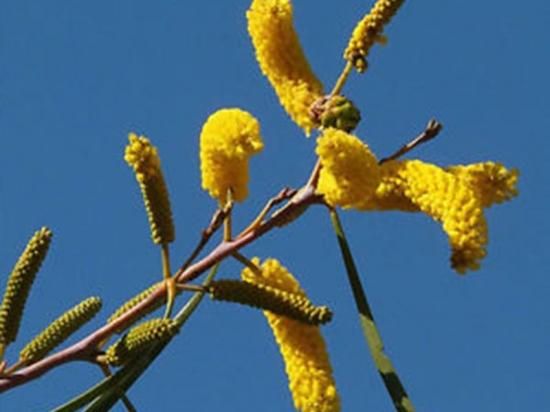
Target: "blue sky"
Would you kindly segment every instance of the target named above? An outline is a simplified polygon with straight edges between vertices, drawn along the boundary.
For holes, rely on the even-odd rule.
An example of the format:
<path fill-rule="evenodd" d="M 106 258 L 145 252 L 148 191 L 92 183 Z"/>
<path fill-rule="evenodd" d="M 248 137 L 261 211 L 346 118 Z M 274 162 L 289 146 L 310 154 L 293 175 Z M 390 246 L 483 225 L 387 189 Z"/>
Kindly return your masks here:
<path fill-rule="evenodd" d="M 44 224 L 56 233 L 51 251 L 31 293 L 18 343 L 7 354 L 13 360 L 22 344 L 64 310 L 87 296 L 100 295 L 105 309 L 85 331 L 99 325 L 120 302 L 160 277 L 158 250 L 151 244 L 139 193 L 131 173 L 121 158 L 129 130 L 148 135 L 159 149 L 173 203 L 178 236 L 172 251 L 175 266 L 187 257 L 216 204 L 200 189 L 197 137 L 208 114 L 221 107 L 242 107 L 261 119 L 265 150 L 251 164 L 250 199 L 235 210 L 235 226 L 244 226 L 268 198 L 284 186 L 301 186 L 314 163 L 314 146 L 287 117 L 255 63 L 244 15 L 249 2 L 101 1 L 97 2 L 4 0 L 0 12 L 0 272 L 4 280 L 30 235 Z M 418 133 L 432 116 L 446 126 L 438 139 L 409 155 L 443 165 L 493 160 L 521 169 L 520 198 L 487 211 L 490 234 L 489 253 L 480 270 L 461 278 L 449 269 L 447 241 L 439 225 L 420 214 L 343 212 L 343 220 L 387 348 L 418 411 L 533 411 L 550 402 L 548 294 L 550 286 L 544 267 L 549 267 L 548 171 L 550 121 L 548 33 L 549 3 L 535 0 L 522 7 L 519 2 L 431 1 L 407 2 L 388 29 L 389 45 L 373 49 L 367 74 L 352 76 L 344 91 L 362 110 L 363 120 L 356 132 L 382 157 Z M 139 410 L 254 411 L 292 410 L 279 351 L 261 314 L 250 309 L 206 301 L 175 341 L 129 394 Z M 390 403 L 364 344 L 335 240 L 325 210 L 316 207 L 292 226 L 272 233 L 243 251 L 247 256 L 276 256 L 298 277 L 315 302 L 331 305 L 336 317 L 324 330 L 345 410 L 391 411 Z M 311 64 L 328 89 L 343 66 L 341 55 L 353 26 L 372 3 L 354 0 L 311 2 L 295 0 L 295 22 Z M 71 398 L 100 378 L 99 372 L 86 364 L 72 364 L 0 397 L 0 411 L 45 411 Z M 230 261 L 220 271 L 224 277 L 236 277 L 240 266 Z"/>

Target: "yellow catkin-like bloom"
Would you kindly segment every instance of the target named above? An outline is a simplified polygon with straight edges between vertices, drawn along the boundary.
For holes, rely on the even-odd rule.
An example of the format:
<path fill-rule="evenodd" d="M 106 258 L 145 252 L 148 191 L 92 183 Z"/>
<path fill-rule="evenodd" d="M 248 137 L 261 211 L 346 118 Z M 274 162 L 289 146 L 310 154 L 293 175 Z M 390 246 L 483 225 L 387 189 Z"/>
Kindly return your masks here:
<path fill-rule="evenodd" d="M 302 412 L 333 412 L 340 411 L 340 401 L 334 381 L 326 347 L 318 326 L 307 325 L 287 317 L 264 311 L 266 317 L 278 344 L 285 363 L 286 371 L 289 381 L 289 386 L 296 409 Z M 261 266 L 261 273 L 256 273 L 246 267 L 242 273 L 243 280 L 255 284 L 268 286 L 291 293 L 306 296 L 296 279 L 276 259 L 268 259 Z M 255 258 L 252 263 L 259 265 L 259 259 Z"/>
<path fill-rule="evenodd" d="M 102 304 L 100 297 L 90 297 L 72 308 L 63 314 L 55 320 L 46 328 L 30 341 L 20 352 L 20 360 L 25 364 L 30 364 L 38 361 L 62 343 L 82 326 L 94 317 L 101 308 Z"/>
<path fill-rule="evenodd" d="M 466 182 L 471 189 L 475 192 L 483 207 L 489 207 L 494 204 L 498 204 L 511 199 L 518 195 L 517 184 L 519 173 L 517 169 L 508 169 L 500 163 L 490 162 L 483 162 L 469 165 L 459 165 L 447 167 L 446 170 Z"/>
<path fill-rule="evenodd" d="M 365 209 L 384 210 L 420 210 L 443 224 L 443 230 L 447 233 L 452 251 L 451 260 L 451 266 L 459 273 L 478 269 L 480 260 L 486 255 L 487 233 L 487 228 L 481 202 L 475 191 L 463 180 L 435 165 L 422 162 L 418 160 L 389 161 L 381 166 L 382 172 L 381 183 L 376 192 L 376 196 Z"/>
<path fill-rule="evenodd" d="M 156 318 L 142 323 L 131 329 L 128 333 L 107 349 L 104 359 L 109 365 L 116 366 L 121 366 L 144 352 L 151 344 L 168 339 L 175 335 L 179 330 L 179 326 L 174 320 L 165 318 Z"/>
<path fill-rule="evenodd" d="M 253 0 L 247 13 L 248 25 L 248 31 L 251 37 L 261 71 L 268 79 L 279 98 L 281 104 L 295 123 L 305 130 L 308 136 L 312 129 L 318 126 L 310 114 L 310 106 L 323 95 L 323 86 L 313 72 L 304 54 L 294 27 L 292 5 L 290 0 Z"/>
<path fill-rule="evenodd" d="M 48 228 L 44 227 L 34 233 L 34 234 L 16 263 L 8 279 L 2 303 L 0 307 L 0 358 L 1 358 L 5 347 L 16 339 L 27 298 L 37 273 L 47 253 L 52 237 L 52 233 Z"/>
<path fill-rule="evenodd" d="M 385 25 L 388 24 L 399 8 L 404 2 L 404 0 L 377 0 L 370 11 L 355 27 L 344 54 L 344 58 L 351 63 L 352 63 L 358 72 L 364 72 L 367 67 L 366 57 L 370 49 L 376 42 L 380 42 L 384 43 L 385 39 L 382 33 Z"/>
<path fill-rule="evenodd" d="M 248 162 L 250 157 L 263 149 L 263 144 L 260 132 L 259 122 L 248 112 L 236 108 L 220 109 L 210 116 L 203 126 L 200 137 L 200 156 L 202 180 L 202 188 L 222 204 L 226 203 L 228 190 L 231 189 L 234 201 L 242 201 L 248 196 Z"/>
<path fill-rule="evenodd" d="M 334 129 L 326 129 L 317 141 L 316 151 L 321 162 L 321 169 L 317 189 L 318 193 L 323 194 L 327 203 L 333 206 L 340 206 L 344 208 L 357 208 L 362 209 L 364 204 L 373 196 L 379 182 L 379 168 L 375 157 L 366 144 L 356 137 L 340 130 Z"/>
<path fill-rule="evenodd" d="M 175 237 L 175 233 L 168 191 L 162 172 L 161 167 L 160 158 L 156 149 L 145 136 L 138 136 L 134 133 L 129 133 L 129 143 L 126 148 L 124 158 L 128 165 L 133 168 L 142 193 L 150 226 L 152 239 L 155 244 L 167 244 L 173 241 Z"/>
<path fill-rule="evenodd" d="M 212 299 L 222 301 L 234 302 L 270 311 L 272 313 L 288 317 L 308 324 L 317 325 L 326 323 L 332 319 L 332 313 L 328 307 L 324 306 L 315 306 L 305 295 L 293 293 L 266 285 L 230 279 L 223 279 L 211 282 L 209 290 Z"/>

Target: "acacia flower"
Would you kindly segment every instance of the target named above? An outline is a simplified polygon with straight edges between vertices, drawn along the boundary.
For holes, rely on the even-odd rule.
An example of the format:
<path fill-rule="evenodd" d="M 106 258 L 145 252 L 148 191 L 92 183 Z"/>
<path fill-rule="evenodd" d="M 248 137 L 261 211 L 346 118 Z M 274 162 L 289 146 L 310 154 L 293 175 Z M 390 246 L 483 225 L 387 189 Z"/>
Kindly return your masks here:
<path fill-rule="evenodd" d="M 129 142 L 125 150 L 124 158 L 128 165 L 134 170 L 135 176 L 141 190 L 150 226 L 152 240 L 156 244 L 166 244 L 172 242 L 175 237 L 175 233 L 168 191 L 162 172 L 160 158 L 157 150 L 145 136 L 138 136 L 134 133 L 129 133 Z"/>
<path fill-rule="evenodd" d="M 511 199 L 518 194 L 516 187 L 519 174 L 517 169 L 508 170 L 502 164 L 493 162 L 485 162 L 468 165 L 460 165 L 447 167 L 446 170 L 464 181 L 471 189 L 475 191 L 480 200 L 483 207 L 489 207 L 497 202 L 497 204 Z"/>
<path fill-rule="evenodd" d="M 333 377 L 328 355 L 319 327 L 305 324 L 287 317 L 263 311 L 273 332 L 285 363 L 286 371 L 289 381 L 289 386 L 296 409 L 302 412 L 335 412 L 340 410 L 340 402 Z M 249 268 L 245 268 L 241 275 L 244 281 L 252 283 L 271 287 L 291 293 L 306 296 L 296 279 L 276 259 L 267 259 L 261 266 L 261 273 L 254 272 Z M 259 258 L 254 258 L 253 263 L 259 266 Z"/>
<path fill-rule="evenodd" d="M 200 156 L 202 179 L 202 188 L 222 204 L 226 203 L 228 190 L 232 190 L 233 200 L 242 201 L 248 196 L 248 161 L 250 157 L 263 149 L 263 144 L 260 132 L 259 122 L 248 112 L 235 108 L 218 110 L 208 118 L 203 126 L 200 137 Z"/>
<path fill-rule="evenodd" d="M 379 166 L 370 150 L 356 137 L 335 129 L 327 129 L 318 140 L 317 151 L 322 166 L 316 191 L 323 195 L 328 205 L 361 210 L 396 210 L 412 212 L 423 212 L 440 222 L 448 237 L 451 248 L 451 266 L 460 273 L 479 268 L 480 261 L 486 255 L 487 229 L 483 208 L 513 198 L 517 193 L 516 187 L 518 170 L 508 170 L 501 164 L 490 162 L 467 165 L 452 166 L 446 169 L 417 160 L 391 161 Z"/>
<path fill-rule="evenodd" d="M 463 273 L 467 270 L 478 270 L 480 260 L 486 255 L 487 233 L 487 227 L 480 198 L 474 190 L 463 180 L 435 165 L 422 162 L 418 160 L 389 161 L 381 166 L 382 177 L 381 182 L 376 192 L 376 199 L 366 208 L 380 210 L 402 209 L 402 205 L 406 204 L 409 211 L 416 208 L 430 216 L 435 220 L 442 223 L 443 229 L 447 234 L 452 251 L 451 260 L 451 265 L 458 273 Z M 397 200 L 396 204 L 392 206 L 392 200 Z"/>
<path fill-rule="evenodd" d="M 310 113 L 310 106 L 323 95 L 323 86 L 313 72 L 304 54 L 294 27 L 292 5 L 290 0 L 253 0 L 247 13 L 248 29 L 256 53 L 256 57 L 262 72 L 268 79 L 275 91 L 282 105 L 294 122 L 304 129 L 307 135 L 317 126 Z"/>
<path fill-rule="evenodd" d="M 379 168 L 375 157 L 366 144 L 356 137 L 340 130 L 330 128 L 323 131 L 322 135 L 317 141 L 316 151 L 321 162 L 322 168 L 320 172 L 317 191 L 324 195 L 326 201 L 333 206 L 340 206 L 346 208 L 354 208 L 363 209 L 365 204 L 373 196 L 379 181 Z"/>
<path fill-rule="evenodd" d="M 377 42 L 385 43 L 385 38 L 382 34 L 384 26 L 390 21 L 405 0 L 377 0 L 370 11 L 355 27 L 344 54 L 344 58 L 353 64 L 357 71 L 364 72 L 368 66 L 365 58 L 368 54 L 371 47 Z"/>

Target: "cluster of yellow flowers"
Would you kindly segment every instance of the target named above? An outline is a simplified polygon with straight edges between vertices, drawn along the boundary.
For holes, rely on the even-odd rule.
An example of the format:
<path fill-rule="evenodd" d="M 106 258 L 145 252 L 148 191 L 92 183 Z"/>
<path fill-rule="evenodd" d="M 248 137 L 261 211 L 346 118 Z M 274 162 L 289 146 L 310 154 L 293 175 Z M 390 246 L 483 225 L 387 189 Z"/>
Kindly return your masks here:
<path fill-rule="evenodd" d="M 397 210 L 411 212 L 423 212 L 441 224 L 448 237 L 451 249 L 451 266 L 459 273 L 477 269 L 486 252 L 488 230 L 483 209 L 517 196 L 517 170 L 508 170 L 503 165 L 491 162 L 443 167 L 416 160 L 396 160 L 380 163 L 367 145 L 349 132 L 360 119 L 359 111 L 346 99 L 338 95 L 340 87 L 328 96 L 323 96 L 323 86 L 313 72 L 302 50 L 292 20 L 292 5 L 290 0 L 253 0 L 247 13 L 248 27 L 260 69 L 268 80 L 290 118 L 308 134 L 314 129 L 320 129 L 316 150 L 320 165 L 318 179 L 312 179 L 316 191 L 330 207 L 352 208 L 363 211 Z M 243 201 L 248 195 L 248 164 L 250 157 L 263 149 L 259 123 L 250 113 L 236 108 L 218 110 L 207 119 L 200 134 L 200 152 L 202 187 L 223 206 L 228 200 Z M 295 407 L 301 411 L 339 411 L 340 404 L 324 342 L 318 326 L 306 324 L 274 312 L 264 311 L 283 356 Z M 374 6 L 354 30 L 344 56 L 348 63 L 337 85 L 344 82 L 353 65 L 359 72 L 366 69 L 366 57 L 372 44 L 383 40 L 382 31 L 404 0 L 377 0 Z M 242 271 L 242 279 L 250 284 L 272 288 L 307 298 L 297 281 L 276 259 L 267 259 L 261 266 L 258 258 L 251 261 L 257 270 L 248 267 Z M 146 139 L 131 135 L 126 157 L 128 162 L 135 169 L 140 185 L 160 173 L 158 155 Z"/>
<path fill-rule="evenodd" d="M 317 151 L 322 167 L 317 189 L 330 205 L 361 210 L 383 210 L 420 211 L 425 213 L 441 223 L 448 236 L 452 251 L 451 266 L 459 273 L 479 268 L 479 261 L 486 255 L 487 227 L 482 208 L 510 199 L 517 194 L 516 186 L 518 174 L 518 170 L 508 170 L 501 164 L 490 162 L 464 166 L 453 166 L 446 169 L 417 160 L 392 161 L 379 165 L 375 158 L 366 145 L 357 138 L 342 131 L 327 129 L 317 141 Z"/>
<path fill-rule="evenodd" d="M 279 315 L 264 310 L 265 316 L 272 330 L 284 360 L 289 381 L 289 385 L 296 409 L 305 412 L 335 412 L 340 410 L 340 402 L 333 377 L 326 346 L 318 326 L 310 325 Z M 244 269 L 241 275 L 242 279 L 253 284 L 267 286 L 306 297 L 305 293 L 290 272 L 275 259 L 266 259 L 261 266 L 261 272 L 257 273 L 248 268 Z M 251 261 L 258 266 L 260 262 L 257 257 Z"/>

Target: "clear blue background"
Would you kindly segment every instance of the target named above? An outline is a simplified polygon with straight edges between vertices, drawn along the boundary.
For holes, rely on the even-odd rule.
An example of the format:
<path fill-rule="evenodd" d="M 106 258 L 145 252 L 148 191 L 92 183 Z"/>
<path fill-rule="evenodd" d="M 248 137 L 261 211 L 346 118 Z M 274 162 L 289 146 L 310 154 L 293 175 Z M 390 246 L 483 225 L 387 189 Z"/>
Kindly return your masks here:
<path fill-rule="evenodd" d="M 0 4 L 0 270 L 4 280 L 32 232 L 46 224 L 56 233 L 54 243 L 30 297 L 18 343 L 7 352 L 12 361 L 21 345 L 64 310 L 90 294 L 104 298 L 104 310 L 85 331 L 100 325 L 111 310 L 138 290 L 159 279 L 159 253 L 151 242 L 138 188 L 122 157 L 129 130 L 147 134 L 159 148 L 171 193 L 178 233 L 173 249 L 175 267 L 188 255 L 216 205 L 200 188 L 198 137 L 204 119 L 217 108 L 238 106 L 247 109 L 261 120 L 266 150 L 251 163 L 251 198 L 235 210 L 235 227 L 245 226 L 267 198 L 286 185 L 300 186 L 314 163 L 314 146 L 286 116 L 256 64 L 245 26 L 246 1 L 56 1 L 2 0 Z M 547 1 L 445 1 L 407 2 L 387 31 L 390 45 L 373 49 L 370 70 L 363 76 L 353 75 L 344 91 L 361 108 L 364 119 L 357 132 L 380 156 L 387 155 L 421 130 L 432 115 L 445 123 L 440 138 L 411 155 L 443 165 L 493 160 L 521 169 L 520 198 L 487 211 L 490 228 L 489 254 L 480 270 L 461 278 L 449 269 L 447 240 L 439 225 L 423 215 L 347 212 L 342 216 L 386 345 L 418 411 L 543 411 L 550 403 L 549 276 L 548 171 L 550 118 L 548 76 L 550 67 L 548 49 L 550 6 Z M 260 312 L 206 300 L 178 338 L 129 394 L 140 411 L 277 411 L 292 410 L 281 358 Z M 364 344 L 336 244 L 325 209 L 315 208 L 290 227 L 273 232 L 243 251 L 246 255 L 276 256 L 297 275 L 314 301 L 332 306 L 335 320 L 324 329 L 345 411 L 392 411 L 391 405 Z M 295 22 L 311 64 L 329 89 L 343 66 L 341 55 L 354 24 L 371 6 L 371 1 L 295 1 Z M 84 364 L 72 364 L 0 396 L 1 411 L 43 411 L 64 402 L 101 378 L 97 369 Z M 240 266 L 230 261 L 220 275 L 236 278 Z"/>

